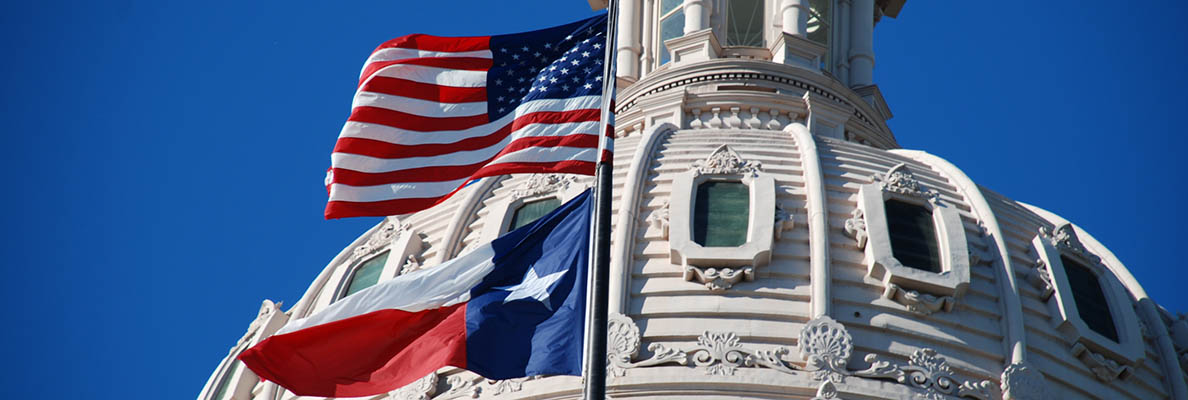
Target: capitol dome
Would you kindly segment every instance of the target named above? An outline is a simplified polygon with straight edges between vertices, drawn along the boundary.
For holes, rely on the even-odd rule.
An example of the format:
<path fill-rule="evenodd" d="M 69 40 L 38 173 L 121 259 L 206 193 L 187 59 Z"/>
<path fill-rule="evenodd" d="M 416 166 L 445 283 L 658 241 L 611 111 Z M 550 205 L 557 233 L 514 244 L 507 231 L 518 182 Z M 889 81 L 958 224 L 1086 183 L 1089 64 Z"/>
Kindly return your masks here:
<path fill-rule="evenodd" d="M 970 180 L 958 166 L 925 151 L 901 149 L 886 122 L 892 115 L 873 80 L 873 28 L 879 19 L 896 17 L 904 0 L 623 0 L 619 31 L 611 280 L 608 397 L 617 398 L 957 399 L 1188 399 L 1188 324 L 1155 304 L 1118 258 L 1082 228 L 1046 210 L 1005 197 Z M 515 175 L 482 179 L 436 207 L 413 214 L 389 217 L 350 244 L 316 277 L 302 298 L 287 311 L 267 300 L 241 340 L 214 371 L 198 399 L 291 400 L 299 397 L 257 377 L 234 359 L 236 354 L 274 333 L 289 319 L 305 317 L 364 287 L 422 268 L 431 268 L 547 212 L 593 184 L 591 177 L 568 175 Z M 561 376 L 489 381 L 463 370 L 447 367 L 378 399 L 575 399 L 581 396 L 580 377 Z"/>

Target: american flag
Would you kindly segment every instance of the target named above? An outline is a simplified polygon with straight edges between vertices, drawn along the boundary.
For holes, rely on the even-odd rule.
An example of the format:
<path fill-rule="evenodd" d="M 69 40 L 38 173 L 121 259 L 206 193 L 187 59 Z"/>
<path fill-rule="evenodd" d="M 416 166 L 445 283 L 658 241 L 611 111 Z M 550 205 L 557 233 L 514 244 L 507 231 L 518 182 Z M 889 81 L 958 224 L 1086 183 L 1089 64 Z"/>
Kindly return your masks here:
<path fill-rule="evenodd" d="M 605 14 L 566 25 L 525 33 L 478 37 L 439 37 L 416 34 L 393 39 L 379 46 L 364 64 L 351 113 L 337 141 L 326 180 L 329 199 L 325 212 L 326 218 L 397 215 L 422 210 L 441 202 L 470 182 L 483 177 L 516 173 L 559 173 L 594 174 L 598 140 L 607 18 Z M 602 158 L 609 159 L 609 145 Z"/>

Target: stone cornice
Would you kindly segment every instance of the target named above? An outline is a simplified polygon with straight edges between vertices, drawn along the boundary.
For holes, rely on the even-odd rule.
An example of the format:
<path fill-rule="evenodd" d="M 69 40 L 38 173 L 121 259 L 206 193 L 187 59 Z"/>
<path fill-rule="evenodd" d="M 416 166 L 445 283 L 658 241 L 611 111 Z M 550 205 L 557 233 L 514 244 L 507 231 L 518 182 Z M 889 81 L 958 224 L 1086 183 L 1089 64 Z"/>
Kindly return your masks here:
<path fill-rule="evenodd" d="M 774 86 L 784 85 L 813 93 L 829 100 L 853 107 L 853 120 L 869 127 L 874 133 L 870 138 L 883 148 L 899 148 L 898 144 L 880 113 L 857 93 L 832 78 L 796 67 L 783 65 L 768 61 L 737 59 L 716 59 L 684 65 L 679 68 L 658 70 L 621 91 L 617 101 L 620 105 L 615 112 L 621 114 L 633 111 L 642 98 L 670 90 L 687 86 L 700 85 L 711 82 L 754 81 L 772 82 Z"/>

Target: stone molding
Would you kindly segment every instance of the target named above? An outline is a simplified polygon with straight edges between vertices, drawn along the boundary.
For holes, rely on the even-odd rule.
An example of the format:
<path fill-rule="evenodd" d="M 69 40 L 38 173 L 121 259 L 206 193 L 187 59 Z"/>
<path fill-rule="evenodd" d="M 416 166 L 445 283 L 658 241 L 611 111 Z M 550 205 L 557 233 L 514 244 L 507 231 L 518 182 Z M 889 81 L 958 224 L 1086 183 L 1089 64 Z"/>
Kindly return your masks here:
<path fill-rule="evenodd" d="M 696 62 L 717 59 L 722 52 L 722 48 L 712 29 L 704 29 L 686 34 L 663 42 L 670 54 L 670 69 L 681 65 Z"/>
<path fill-rule="evenodd" d="M 772 55 L 772 61 L 777 63 L 794 66 L 816 72 L 820 72 L 820 66 L 827 50 L 826 46 L 806 38 L 785 32 L 781 32 L 769 48 Z"/>
<path fill-rule="evenodd" d="M 1001 382 L 1000 386 L 1004 400 L 1046 400 L 1054 398 L 1042 373 L 1032 366 L 1025 362 L 1011 364 L 1005 368 L 1000 378 Z"/>
<path fill-rule="evenodd" d="M 666 210 L 649 216 L 649 222 L 667 233 L 671 263 L 681 266 L 685 280 L 701 283 L 711 290 L 724 290 L 743 280 L 751 280 L 754 276 L 754 268 L 768 264 L 777 229 L 788 227 L 784 220 L 776 220 L 775 178 L 764 172 L 760 163 L 746 159 L 728 145 L 722 145 L 708 155 L 705 159 L 694 163 L 690 169 L 677 175 L 673 181 L 671 196 Z M 705 247 L 692 240 L 693 225 L 694 195 L 699 184 L 710 181 L 727 181 L 744 183 L 749 189 L 750 212 L 748 218 L 747 243 L 734 247 Z"/>
<path fill-rule="evenodd" d="M 881 176 L 873 176 L 871 183 L 860 185 L 858 196 L 858 207 L 844 225 L 845 232 L 856 240 L 858 247 L 864 251 L 869 277 L 880 281 L 884 288 L 883 297 L 905 306 L 908 311 L 924 315 L 940 311 L 950 311 L 969 285 L 970 254 L 961 217 L 954 207 L 941 201 L 938 194 L 922 184 L 904 163 L 894 166 Z M 889 198 L 925 207 L 932 213 L 943 270 L 938 273 L 907 267 L 894 257 L 884 204 Z"/>
<path fill-rule="evenodd" d="M 1106 382 L 1129 376 L 1129 366 L 1144 358 L 1146 352 L 1138 319 L 1131 300 L 1125 289 L 1099 257 L 1089 252 L 1081 242 L 1073 225 L 1065 223 L 1052 228 L 1042 227 L 1032 241 L 1032 249 L 1037 257 L 1036 268 L 1028 272 L 1028 280 L 1042 291 L 1053 325 L 1069 343 L 1071 353 L 1092 370 L 1098 379 Z M 1088 268 L 1097 278 L 1106 300 L 1118 337 L 1117 342 L 1091 330 L 1081 317 L 1063 263 L 1062 256 L 1071 258 Z"/>

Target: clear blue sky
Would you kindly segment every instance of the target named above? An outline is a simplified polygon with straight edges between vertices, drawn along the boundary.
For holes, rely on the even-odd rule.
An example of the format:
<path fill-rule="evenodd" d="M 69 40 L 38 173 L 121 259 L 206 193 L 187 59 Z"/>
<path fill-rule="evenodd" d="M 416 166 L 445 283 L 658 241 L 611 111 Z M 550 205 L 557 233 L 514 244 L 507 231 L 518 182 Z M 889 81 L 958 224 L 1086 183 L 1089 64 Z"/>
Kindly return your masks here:
<path fill-rule="evenodd" d="M 0 15 L 1 92 L 0 121 L 5 176 L 2 298 L 7 307 L 0 392 L 4 398 L 194 399 L 216 364 L 243 333 L 264 297 L 293 304 L 326 263 L 377 219 L 323 220 L 323 176 L 334 140 L 348 112 L 358 68 L 375 45 L 392 37 L 415 32 L 455 35 L 515 32 L 567 22 L 592 14 L 582 1 L 308 2 L 176 2 L 118 1 L 88 3 L 6 2 Z M 923 149 L 953 161 L 977 182 L 1015 199 L 1039 205 L 1078 223 L 1112 249 L 1158 302 L 1173 310 L 1188 311 L 1183 255 L 1185 138 L 1180 122 L 1188 106 L 1183 2 L 984 2 L 912 0 L 897 19 L 886 19 L 876 28 L 877 80 L 896 116 L 890 123 L 904 148 Z"/>

